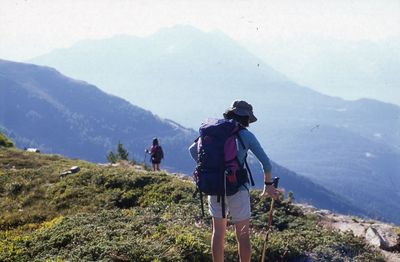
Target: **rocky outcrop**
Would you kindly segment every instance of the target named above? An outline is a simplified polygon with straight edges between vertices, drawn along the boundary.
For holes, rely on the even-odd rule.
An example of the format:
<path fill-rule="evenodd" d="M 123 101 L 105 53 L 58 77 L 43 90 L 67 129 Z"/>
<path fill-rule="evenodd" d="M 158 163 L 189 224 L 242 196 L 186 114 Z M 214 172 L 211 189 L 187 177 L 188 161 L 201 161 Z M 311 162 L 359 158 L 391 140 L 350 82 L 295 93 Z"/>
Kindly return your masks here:
<path fill-rule="evenodd" d="M 400 262 L 400 227 L 394 225 L 382 223 L 382 222 L 374 220 L 367 220 L 351 216 L 337 214 L 327 210 L 320 210 L 310 205 L 302 204 L 296 204 L 302 209 L 304 213 L 309 213 L 317 215 L 319 219 L 319 223 L 326 228 L 343 232 L 350 231 L 356 236 L 364 238 L 367 243 L 381 250 L 387 261 Z"/>

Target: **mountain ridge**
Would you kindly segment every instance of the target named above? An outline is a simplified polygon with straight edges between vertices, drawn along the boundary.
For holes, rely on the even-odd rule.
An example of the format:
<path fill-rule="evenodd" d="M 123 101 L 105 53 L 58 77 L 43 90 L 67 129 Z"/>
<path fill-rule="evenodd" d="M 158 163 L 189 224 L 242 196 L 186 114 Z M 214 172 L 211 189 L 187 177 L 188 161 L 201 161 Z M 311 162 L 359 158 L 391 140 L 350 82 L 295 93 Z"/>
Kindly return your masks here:
<path fill-rule="evenodd" d="M 3 82 L 2 85 L 5 96 L 10 95 L 10 98 L 17 98 L 7 92 L 22 92 L 17 97 L 29 100 L 17 102 L 19 106 L 28 106 L 26 114 L 31 118 L 31 123 L 27 122 L 26 125 L 30 124 L 33 130 L 19 129 L 25 137 L 31 136 L 32 131 L 39 128 L 39 124 L 33 121 L 42 121 L 41 114 L 47 114 L 43 110 L 42 106 L 47 105 L 49 111 L 54 113 L 66 119 L 70 126 L 65 127 L 63 121 L 58 121 L 58 125 L 53 126 L 53 130 L 48 130 L 48 126 L 43 121 L 44 127 L 35 135 L 40 135 L 40 131 L 47 135 L 51 135 L 51 131 L 67 134 L 79 129 L 80 135 L 78 136 L 74 135 L 75 138 L 81 137 L 87 140 L 91 140 L 99 145 L 102 143 L 108 144 L 109 150 L 116 144 L 106 139 L 102 141 L 89 133 L 97 132 L 88 124 L 90 123 L 99 125 L 105 133 L 118 132 L 118 127 L 126 121 L 134 123 L 134 125 L 125 126 L 122 135 L 119 131 L 119 136 L 128 137 L 127 130 L 137 130 L 136 124 L 146 126 L 153 125 L 152 130 L 155 130 L 155 134 L 162 133 L 172 135 L 179 127 L 175 125 L 168 124 L 148 111 L 142 109 L 114 96 L 107 96 L 96 87 L 81 81 L 72 80 L 60 74 L 52 68 L 50 71 L 36 66 L 14 64 L 10 62 L 1 61 L 1 70 L 3 74 L 8 73 L 6 69 L 9 64 L 18 67 L 18 71 L 13 68 L 9 69 L 14 73 L 9 73 L 12 79 L 18 78 L 18 80 L 9 80 L 2 77 Z M 3 123 L 9 130 L 13 125 L 18 126 L 22 124 L 14 121 L 18 116 L 11 114 L 11 117 L 3 117 Z M 28 109 L 32 104 L 29 99 L 36 101 L 37 110 L 41 110 L 39 113 L 32 109 Z M 6 113 L 13 107 L 6 108 L 10 101 L 4 101 L 3 106 L 1 111 Z M 182 139 L 188 139 L 188 130 L 181 134 Z M 151 141 L 151 134 L 140 133 L 146 136 L 148 141 Z M 105 155 L 101 156 L 98 153 L 96 157 L 98 161 L 102 158 L 105 160 Z M 24 75 L 23 68 L 24 68 L 33 75 Z M 7 88 L 11 82 L 14 84 L 14 88 Z M 73 93 L 80 89 L 79 97 Z M 121 114 L 122 118 L 117 118 L 116 111 Z M 63 126 L 61 130 L 55 131 L 58 126 Z M 113 111 L 107 109 L 107 107 L 112 105 Z M 143 138 L 143 148 L 147 147 Z M 148 120 L 149 117 L 154 123 L 150 124 Z M 56 111 L 49 109 L 53 106 Z M 160 126 L 165 126 L 169 128 L 160 128 Z M 89 103 L 92 107 L 86 107 Z M 48 71 L 51 75 L 46 75 Z M 12 74 L 22 74 L 17 76 Z M 21 115 L 19 117 L 25 117 L 27 116 Z M 33 74 L 30 70 L 34 70 Z M 46 103 L 42 103 L 43 99 Z M 68 135 L 64 136 L 68 139 Z M 165 143 L 168 143 L 167 138 Z"/>
<path fill-rule="evenodd" d="M 189 127 L 198 127 L 203 119 L 210 117 L 220 118 L 231 100 L 240 99 L 250 102 L 259 121 L 253 124 L 251 128 L 265 147 L 270 158 L 286 167 L 299 173 L 353 201 L 353 192 L 358 191 L 355 201 L 365 209 L 370 209 L 372 204 L 376 216 L 381 216 L 381 210 L 385 209 L 384 216 L 395 221 L 400 218 L 392 211 L 400 208 L 390 197 L 386 197 L 387 201 L 374 201 L 369 192 L 378 189 L 377 195 L 397 195 L 398 185 L 377 185 L 370 174 L 379 174 L 381 181 L 398 180 L 400 165 L 400 135 L 397 130 L 400 125 L 400 107 L 377 102 L 371 103 L 366 100 L 350 101 L 324 95 L 290 81 L 276 77 L 275 70 L 233 41 L 228 44 L 210 35 L 196 31 L 200 39 L 194 43 L 183 34 L 178 39 L 175 34 L 173 42 L 161 41 L 154 43 L 147 39 L 141 39 L 141 48 L 126 49 L 113 44 L 112 39 L 101 43 L 115 53 L 99 54 L 90 50 L 77 60 L 66 54 L 60 55 L 57 59 L 47 56 L 46 64 L 51 64 L 65 73 L 94 83 L 107 92 L 116 93 L 132 102 Z M 171 44 L 177 45 L 181 44 L 187 47 L 167 52 Z M 334 181 L 348 180 L 348 176 L 354 178 L 351 182 L 338 185 Z M 371 199 L 373 203 L 364 201 L 365 197 Z M 70 49 L 68 52 L 78 52 L 80 50 Z M 70 65 L 65 65 L 62 61 L 69 61 Z M 320 145 L 327 145 L 322 151 Z"/>
<path fill-rule="evenodd" d="M 49 70 L 45 68 L 0 60 L 0 71 L 3 75 L 0 79 L 0 91 L 8 98 L 0 106 L 0 127 L 15 140 L 18 147 L 38 147 L 42 152 L 56 153 L 98 162 L 104 162 L 107 154 L 117 143 L 121 142 L 136 162 L 142 162 L 143 150 L 148 145 L 145 141 L 151 141 L 153 131 L 157 128 L 162 135 L 158 135 L 165 152 L 167 161 L 163 161 L 162 167 L 170 171 L 191 174 L 195 164 L 188 154 L 187 149 L 197 135 L 193 130 L 184 127 L 175 121 L 162 119 L 148 111 L 142 109 L 116 97 L 105 94 L 94 86 L 81 81 L 66 78 L 53 69 Z M 365 215 L 369 214 L 350 202 L 322 187 L 273 162 L 273 169 L 274 175 L 285 177 L 282 183 L 290 191 L 297 192 L 298 200 L 304 200 L 317 206 L 352 214 Z M 256 183 L 259 187 L 263 185 L 262 174 L 259 163 L 253 158 L 251 164 Z M 12 87 L 1 79 L 17 79 Z M 37 92 L 32 96 L 29 92 L 32 88 L 40 90 L 40 96 L 36 97 Z M 47 103 L 50 99 L 41 99 L 50 97 L 58 103 Z M 26 87 L 23 83 L 30 83 Z M 304 191 L 302 187 L 310 189 Z M 10 77 L 4 77 L 8 73 Z"/>
<path fill-rule="evenodd" d="M 346 41 L 335 39 L 324 38 L 298 39 L 298 41 L 282 40 L 273 40 L 266 42 L 261 46 L 255 43 L 242 43 L 253 52 L 269 62 L 273 66 L 297 82 L 324 93 L 332 95 L 340 95 L 352 100 L 359 98 L 361 93 L 369 97 L 400 105 L 399 95 L 396 89 L 400 80 L 394 69 L 399 66 L 400 53 L 398 51 L 400 43 L 398 36 L 377 41 Z"/>

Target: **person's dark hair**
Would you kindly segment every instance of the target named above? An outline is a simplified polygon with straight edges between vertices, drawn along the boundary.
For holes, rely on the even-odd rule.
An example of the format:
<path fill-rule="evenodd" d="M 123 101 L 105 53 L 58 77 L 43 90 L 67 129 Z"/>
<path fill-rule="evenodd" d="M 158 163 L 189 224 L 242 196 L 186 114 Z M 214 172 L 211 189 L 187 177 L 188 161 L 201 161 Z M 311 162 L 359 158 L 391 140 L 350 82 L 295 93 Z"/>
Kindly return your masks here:
<path fill-rule="evenodd" d="M 227 119 L 232 119 L 236 121 L 240 124 L 245 127 L 248 127 L 249 125 L 249 116 L 240 116 L 231 111 L 228 112 L 223 114 L 224 118 Z"/>
<path fill-rule="evenodd" d="M 158 146 L 159 144 L 158 139 L 157 138 L 153 138 L 152 144 L 154 145 L 152 146 Z"/>

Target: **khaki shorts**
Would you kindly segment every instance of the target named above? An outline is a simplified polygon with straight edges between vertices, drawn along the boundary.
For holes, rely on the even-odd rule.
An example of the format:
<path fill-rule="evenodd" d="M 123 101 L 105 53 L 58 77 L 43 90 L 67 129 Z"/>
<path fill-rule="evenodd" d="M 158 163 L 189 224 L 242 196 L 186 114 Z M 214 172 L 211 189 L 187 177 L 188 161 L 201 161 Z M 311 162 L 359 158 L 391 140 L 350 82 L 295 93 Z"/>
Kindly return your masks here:
<path fill-rule="evenodd" d="M 242 221 L 251 217 L 250 202 L 250 195 L 248 189 L 244 189 L 237 192 L 237 193 L 231 196 L 227 196 L 225 199 L 225 209 L 226 214 L 230 214 L 233 223 Z M 221 198 L 219 203 L 217 200 L 217 196 L 208 196 L 209 214 L 213 217 L 222 218 L 222 208 L 221 204 L 222 198 Z"/>

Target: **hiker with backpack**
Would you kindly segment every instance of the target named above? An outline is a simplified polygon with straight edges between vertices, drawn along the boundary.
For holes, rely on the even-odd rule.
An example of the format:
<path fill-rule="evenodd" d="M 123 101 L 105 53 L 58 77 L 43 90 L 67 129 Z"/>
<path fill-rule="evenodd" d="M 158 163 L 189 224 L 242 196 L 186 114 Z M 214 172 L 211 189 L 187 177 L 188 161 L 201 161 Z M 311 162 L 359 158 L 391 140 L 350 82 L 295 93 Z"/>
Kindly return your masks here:
<path fill-rule="evenodd" d="M 223 114 L 224 119 L 209 119 L 199 128 L 200 136 L 189 148 L 190 154 L 197 164 L 194 174 L 194 178 L 202 200 L 202 193 L 208 194 L 208 201 L 209 213 L 212 217 L 213 232 L 211 242 L 212 257 L 213 261 L 224 261 L 224 240 L 227 224 L 226 213 L 229 213 L 234 224 L 240 261 L 251 261 L 251 247 L 249 233 L 249 226 L 251 213 L 249 188 L 250 184 L 254 185 L 246 160 L 248 150 L 252 151 L 262 165 L 264 173 L 264 186 L 262 195 L 268 195 L 277 200 L 279 193 L 271 181 L 271 166 L 270 161 L 254 134 L 247 129 L 250 123 L 257 121 L 251 105 L 245 101 L 236 100 Z"/>
<path fill-rule="evenodd" d="M 161 161 L 164 157 L 164 154 L 162 148 L 159 144 L 159 142 L 157 138 L 153 138 L 152 143 L 152 145 L 150 149 L 145 149 L 145 153 L 151 154 L 150 155 L 150 157 L 152 164 L 153 171 L 160 171 L 160 165 Z"/>

